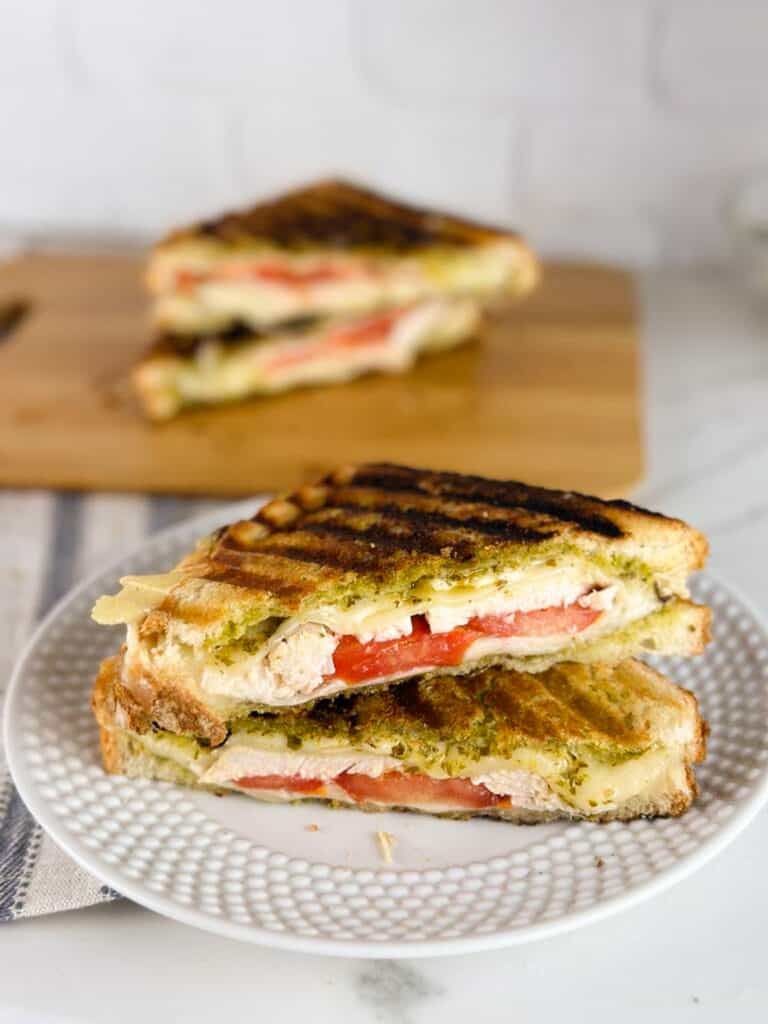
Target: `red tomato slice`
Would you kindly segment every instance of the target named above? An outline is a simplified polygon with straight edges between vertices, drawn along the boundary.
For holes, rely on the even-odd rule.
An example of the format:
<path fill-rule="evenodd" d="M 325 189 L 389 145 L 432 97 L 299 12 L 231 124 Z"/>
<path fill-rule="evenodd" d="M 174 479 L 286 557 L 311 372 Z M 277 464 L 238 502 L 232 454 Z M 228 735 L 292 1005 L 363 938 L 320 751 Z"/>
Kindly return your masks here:
<path fill-rule="evenodd" d="M 313 285 L 348 279 L 362 274 L 364 269 L 357 267 L 325 266 L 303 269 L 291 267 L 277 263 L 257 263 L 238 262 L 229 264 L 225 263 L 207 270 L 180 269 L 175 273 L 175 284 L 178 289 L 184 290 L 207 280 L 220 280 L 243 281 L 261 280 L 284 287 L 298 289 Z"/>
<path fill-rule="evenodd" d="M 344 773 L 333 780 L 357 802 L 373 801 L 398 806 L 444 804 L 463 809 L 480 809 L 508 802 L 508 798 L 493 793 L 484 786 L 473 784 L 469 779 L 433 779 L 425 775 L 405 773 L 391 771 L 374 778 L 361 774 Z"/>
<path fill-rule="evenodd" d="M 176 271 L 174 279 L 174 286 L 178 291 L 187 292 L 207 279 L 209 275 L 202 271 L 196 271 L 185 269 Z"/>
<path fill-rule="evenodd" d="M 602 612 L 577 604 L 567 606 L 559 606 L 526 612 L 519 612 L 509 616 L 487 616 L 471 619 L 465 628 L 477 631 L 484 635 L 503 636 L 546 636 L 558 633 L 576 634 L 591 625 Z"/>
<path fill-rule="evenodd" d="M 234 780 L 234 784 L 246 789 L 283 790 L 305 794 L 313 793 L 320 794 L 324 790 L 325 784 L 323 780 L 310 778 L 304 778 L 300 776 L 263 775 L 244 777 Z"/>
<path fill-rule="evenodd" d="M 467 649 L 476 640 L 485 636 L 544 636 L 560 633 L 573 635 L 585 629 L 599 617 L 601 612 L 575 604 L 564 607 L 559 606 L 504 616 L 488 616 L 475 618 L 465 625 L 444 633 L 431 633 L 424 615 L 412 617 L 413 632 L 408 636 L 386 641 L 373 641 L 364 644 L 351 635 L 343 636 L 333 654 L 334 676 L 352 685 L 374 679 L 412 671 L 460 664 Z"/>
<path fill-rule="evenodd" d="M 330 266 L 307 269 L 297 269 L 278 264 L 261 264 L 245 268 L 242 275 L 290 287 L 301 287 L 333 281 L 347 278 L 354 273 L 351 268 L 346 268 Z"/>
<path fill-rule="evenodd" d="M 325 347 L 322 341 L 317 343 L 304 345 L 282 352 L 265 364 L 263 369 L 265 373 L 308 362 L 323 354 Z"/>
<path fill-rule="evenodd" d="M 409 636 L 383 641 L 373 641 L 363 644 L 352 635 L 343 636 L 333 654 L 334 675 L 350 683 L 357 683 L 415 669 L 460 664 L 464 652 L 476 635 L 466 635 L 460 630 L 436 634 L 432 634 L 424 616 L 415 616 L 412 621 L 413 631 Z"/>
<path fill-rule="evenodd" d="M 320 337 L 316 342 L 293 348 L 274 357 L 264 368 L 267 372 L 306 362 L 337 350 L 371 346 L 385 343 L 389 338 L 392 328 L 402 311 L 398 310 L 389 314 L 368 318 Z"/>
<path fill-rule="evenodd" d="M 328 335 L 325 340 L 330 347 L 337 348 L 341 347 L 346 348 L 364 346 L 381 342 L 387 339 L 398 318 L 402 315 L 403 310 L 397 310 L 389 313 L 369 318 L 339 329 Z"/>

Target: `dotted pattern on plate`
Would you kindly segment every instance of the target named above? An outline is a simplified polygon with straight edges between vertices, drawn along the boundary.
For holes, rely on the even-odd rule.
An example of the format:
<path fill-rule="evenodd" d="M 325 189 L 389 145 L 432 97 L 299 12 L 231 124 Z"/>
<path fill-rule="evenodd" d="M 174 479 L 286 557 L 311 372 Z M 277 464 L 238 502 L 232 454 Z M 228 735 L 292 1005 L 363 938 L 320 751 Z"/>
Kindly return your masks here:
<path fill-rule="evenodd" d="M 114 635 L 89 621 L 89 608 L 100 593 L 112 590 L 117 575 L 154 571 L 173 562 L 200 531 L 199 523 L 161 534 L 141 551 L 101 577 L 62 608 L 28 659 L 21 695 L 22 754 L 38 794 L 53 808 L 69 838 L 97 855 L 103 877 L 118 889 L 128 879 L 182 909 L 191 908 L 209 918 L 276 934 L 336 941 L 437 941 L 514 932 L 596 907 L 652 881 L 712 840 L 768 773 L 768 651 L 763 631 L 750 612 L 718 584 L 704 578 L 696 584 L 695 597 L 714 606 L 716 642 L 702 659 L 656 664 L 697 694 L 711 727 L 708 761 L 698 771 L 702 796 L 683 819 L 605 825 L 573 824 L 515 853 L 461 866 L 424 870 L 359 870 L 338 864 L 312 863 L 239 837 L 208 816 L 183 788 L 105 776 L 94 755 L 95 729 L 88 705 L 89 689 L 97 661 L 114 647 Z"/>

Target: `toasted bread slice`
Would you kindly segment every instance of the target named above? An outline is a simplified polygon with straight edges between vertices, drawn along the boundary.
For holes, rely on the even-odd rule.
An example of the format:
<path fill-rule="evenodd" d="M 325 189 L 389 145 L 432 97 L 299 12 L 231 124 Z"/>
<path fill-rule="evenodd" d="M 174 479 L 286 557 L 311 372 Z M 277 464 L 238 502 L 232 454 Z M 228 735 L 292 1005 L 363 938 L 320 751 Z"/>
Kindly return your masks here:
<path fill-rule="evenodd" d="M 421 353 L 452 348 L 476 334 L 481 320 L 480 306 L 472 299 L 447 297 L 427 300 L 379 313 L 290 325 L 267 332 L 243 327 L 206 335 L 161 335 L 135 368 L 132 375 L 134 387 L 149 418 L 166 420 L 188 406 L 209 403 L 222 403 L 250 396 L 275 394 L 295 387 L 343 382 L 372 371 L 398 373 L 409 369 Z"/>
<path fill-rule="evenodd" d="M 155 320 L 162 328 L 194 333 L 223 329 L 236 321 L 259 327 L 299 316 L 360 313 L 440 295 L 487 297 L 502 293 L 523 295 L 533 287 L 539 274 L 536 259 L 520 237 L 508 231 L 486 227 L 467 220 L 397 202 L 345 181 L 322 181 L 244 210 L 174 232 L 154 248 L 147 271 L 147 285 L 157 298 Z"/>
<path fill-rule="evenodd" d="M 689 655 L 701 652 L 708 638 L 709 611 L 688 602 L 686 580 L 706 557 L 706 539 L 684 523 L 617 502 L 472 477 L 377 464 L 341 470 L 263 507 L 252 519 L 233 524 L 205 540 L 167 576 L 127 578 L 120 596 L 100 599 L 93 612 L 98 622 L 129 624 L 123 678 L 134 689 L 174 695 L 174 704 L 205 707 L 221 721 L 258 708 L 300 705 L 353 686 L 381 684 L 447 667 L 459 672 L 493 662 L 540 671 L 559 661 L 621 660 L 644 649 Z"/>
<path fill-rule="evenodd" d="M 287 192 L 273 199 L 257 203 L 248 208 L 175 230 L 159 243 L 158 248 L 164 250 L 188 243 L 216 244 L 230 248 L 272 246 L 291 251 L 333 248 L 361 251 L 380 250 L 396 254 L 440 246 L 464 247 L 502 239 L 519 238 L 516 234 L 433 209 L 421 208 L 342 179 L 324 179 Z"/>
<path fill-rule="evenodd" d="M 340 696 L 299 712 L 253 717 L 234 723 L 226 741 L 219 749 L 157 729 L 141 734 L 132 731 L 113 693 L 119 682 L 115 658 L 105 662 L 94 691 L 93 706 L 100 725 L 103 760 L 107 771 L 223 790 L 235 790 L 265 800 L 323 799 L 373 810 L 401 808 L 451 815 L 485 815 L 526 822 L 568 818 L 602 821 L 684 813 L 697 793 L 692 766 L 705 758 L 706 727 L 693 696 L 638 662 L 628 661 L 612 667 L 563 664 L 537 675 L 492 668 L 459 678 L 413 679 L 396 687 Z"/>

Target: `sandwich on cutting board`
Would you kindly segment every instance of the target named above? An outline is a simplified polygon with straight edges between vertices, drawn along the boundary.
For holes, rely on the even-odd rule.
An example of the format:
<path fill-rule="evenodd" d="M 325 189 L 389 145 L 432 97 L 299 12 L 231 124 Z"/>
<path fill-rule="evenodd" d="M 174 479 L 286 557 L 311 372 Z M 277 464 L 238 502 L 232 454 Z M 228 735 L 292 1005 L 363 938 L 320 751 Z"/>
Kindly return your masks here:
<path fill-rule="evenodd" d="M 425 775 L 434 782 L 457 778 L 513 802 L 479 809 L 528 820 L 537 810 L 486 784 L 493 770 L 526 772 L 574 814 L 592 816 L 670 813 L 687 805 L 694 791 L 690 765 L 703 754 L 703 728 L 694 700 L 650 670 L 627 659 L 641 652 L 697 655 L 708 640 L 710 611 L 688 599 L 687 578 L 706 559 L 706 539 L 686 524 L 629 505 L 521 484 L 379 464 L 340 469 L 205 539 L 167 575 L 124 579 L 121 594 L 98 601 L 93 616 L 104 624 L 127 623 L 126 646 L 102 668 L 96 702 L 107 768 L 176 778 L 237 789 L 237 779 L 261 778 L 272 782 L 244 787 L 253 795 L 296 795 L 296 788 L 272 786 L 276 778 L 322 779 L 324 789 L 311 794 L 339 800 L 340 776 Z M 448 752 L 439 762 L 415 760 L 406 736 L 425 736 L 428 749 Z M 552 700 L 560 707 L 558 751 L 548 742 L 543 721 L 553 721 Z M 591 804 L 592 785 L 607 772 L 614 797 Z M 385 759 L 373 729 L 379 715 L 392 727 Z M 365 803 L 425 808 L 390 791 Z M 553 780 L 570 769 L 586 804 Z M 475 723 L 469 748 L 462 745 L 461 706 Z M 315 741 L 342 759 L 317 766 Z M 360 723 L 352 735 L 343 733 L 348 719 Z M 557 801 L 538 810 L 566 813 Z M 658 804 L 648 790 L 659 784 Z"/>
<path fill-rule="evenodd" d="M 342 381 L 372 370 L 399 372 L 409 368 L 421 352 L 450 348 L 474 335 L 481 321 L 481 303 L 500 295 L 522 296 L 534 286 L 539 273 L 535 258 L 520 236 L 433 211 L 419 209 L 341 181 L 321 182 L 245 210 L 175 232 L 155 247 L 148 266 L 147 282 L 153 297 L 157 342 L 134 370 L 134 386 L 149 416 L 159 419 L 170 417 L 185 406 L 277 392 L 301 385 Z"/>

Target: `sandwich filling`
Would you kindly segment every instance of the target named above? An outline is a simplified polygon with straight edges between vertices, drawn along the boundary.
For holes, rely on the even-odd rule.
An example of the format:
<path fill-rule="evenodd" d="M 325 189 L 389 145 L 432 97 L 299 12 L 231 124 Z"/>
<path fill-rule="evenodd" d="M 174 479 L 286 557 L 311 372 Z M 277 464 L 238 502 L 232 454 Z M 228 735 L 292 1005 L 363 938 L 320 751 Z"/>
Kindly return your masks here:
<path fill-rule="evenodd" d="M 330 742 L 303 742 L 299 751 L 287 748 L 285 736 L 252 736 L 237 729 L 222 747 L 209 751 L 192 740 L 155 732 L 133 737 L 146 751 L 178 763 L 201 785 L 235 790 L 268 801 L 315 799 L 383 808 L 402 807 L 439 813 L 481 813 L 505 809 L 597 815 L 610 812 L 641 792 L 648 799 L 686 786 L 686 748 L 654 746 L 634 751 L 616 751 L 609 759 L 585 752 L 522 746 L 503 757 L 487 756 L 464 762 L 454 774 L 435 764 L 419 764 L 373 749 L 341 747 Z M 681 730 L 681 742 L 690 741 L 689 730 Z"/>
<path fill-rule="evenodd" d="M 131 589 L 138 581 L 129 581 L 124 593 L 129 624 L 123 674 L 129 688 L 142 678 L 179 679 L 201 694 L 273 706 L 295 705 L 362 685 L 381 684 L 442 668 L 454 668 L 505 655 L 524 657 L 570 651 L 572 646 L 620 630 L 663 606 L 655 587 L 641 578 L 613 578 L 591 566 L 575 562 L 558 567 L 542 566 L 504 572 L 464 584 L 438 579 L 424 580 L 399 600 L 360 600 L 345 608 L 338 605 L 319 606 L 285 619 L 270 619 L 229 629 L 221 636 L 202 635 L 191 625 L 172 618 L 161 636 L 143 639 Z M 94 613 L 102 621 L 116 621 L 114 603 L 122 597 L 107 599 Z"/>
<path fill-rule="evenodd" d="M 161 419 L 188 405 L 237 399 L 254 393 L 273 393 L 304 384 L 317 384 L 345 380 L 368 371 L 398 372 L 408 368 L 422 350 L 448 347 L 467 338 L 479 325 L 479 309 L 474 301 L 462 299 L 433 299 L 374 314 L 325 323 L 297 332 L 277 330 L 268 337 L 246 338 L 230 344 L 215 337 L 204 340 L 191 354 L 163 352 L 151 355 L 134 370 L 135 381 L 151 415 Z"/>
<path fill-rule="evenodd" d="M 502 240 L 475 247 L 435 248 L 394 257 L 372 252 L 367 255 L 336 253 L 296 254 L 254 250 L 251 254 L 188 246 L 182 251 L 159 251 L 153 259 L 150 277 L 156 296 L 156 321 L 162 326 L 170 325 L 179 332 L 217 329 L 237 320 L 257 327 L 302 316 L 360 313 L 385 307 L 398 307 L 440 295 L 486 296 L 506 289 L 517 274 L 531 274 L 517 243 Z"/>

